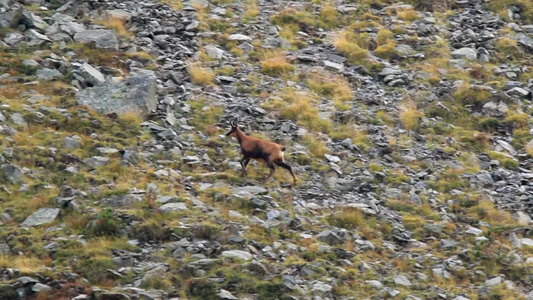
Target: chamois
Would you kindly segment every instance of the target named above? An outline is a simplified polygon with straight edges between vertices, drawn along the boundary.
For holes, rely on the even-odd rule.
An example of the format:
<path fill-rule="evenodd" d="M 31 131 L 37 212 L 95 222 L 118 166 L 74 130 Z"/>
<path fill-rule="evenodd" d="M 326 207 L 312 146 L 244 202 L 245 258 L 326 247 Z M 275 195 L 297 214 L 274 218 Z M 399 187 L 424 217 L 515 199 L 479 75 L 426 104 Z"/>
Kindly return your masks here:
<path fill-rule="evenodd" d="M 265 184 L 275 172 L 275 164 L 289 171 L 293 178 L 293 182 L 296 183 L 297 179 L 292 169 L 293 168 L 284 162 L 284 152 L 285 148 L 281 145 L 249 136 L 245 135 L 239 128 L 235 122 L 231 122 L 231 130 L 225 135 L 235 137 L 239 142 L 243 158 L 239 161 L 243 169 L 242 172 L 241 177 L 247 175 L 246 167 L 251 159 L 264 162 L 270 169 L 270 173 L 264 181 Z"/>

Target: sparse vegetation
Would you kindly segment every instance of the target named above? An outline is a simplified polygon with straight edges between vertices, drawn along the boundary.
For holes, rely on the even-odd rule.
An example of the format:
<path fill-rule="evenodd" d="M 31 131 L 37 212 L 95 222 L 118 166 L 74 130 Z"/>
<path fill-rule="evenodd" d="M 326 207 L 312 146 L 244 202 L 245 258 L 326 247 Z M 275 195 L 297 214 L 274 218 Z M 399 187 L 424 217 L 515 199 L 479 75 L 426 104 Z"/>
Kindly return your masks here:
<path fill-rule="evenodd" d="M 273 76 L 279 76 L 287 73 L 294 70 L 294 68 L 287 60 L 285 56 L 282 52 L 274 51 L 267 51 L 263 53 L 263 57 L 261 65 L 263 72 L 268 75 Z"/>
<path fill-rule="evenodd" d="M 193 83 L 201 85 L 207 85 L 211 84 L 215 77 L 215 74 L 210 70 L 209 69 L 195 66 L 192 66 L 188 68 L 188 70 L 189 74 Z"/>
<path fill-rule="evenodd" d="M 415 104 L 411 102 L 412 103 L 409 103 L 405 106 L 400 114 L 400 118 L 404 128 L 410 131 L 417 129 L 419 122 L 420 119 L 424 114 L 416 108 Z"/>
<path fill-rule="evenodd" d="M 339 37 L 335 38 L 334 43 L 336 49 L 348 59 L 351 63 L 356 64 L 363 64 L 368 56 L 368 51 L 360 46 L 357 42 L 358 38 L 353 32 L 343 31 L 339 33 Z"/>

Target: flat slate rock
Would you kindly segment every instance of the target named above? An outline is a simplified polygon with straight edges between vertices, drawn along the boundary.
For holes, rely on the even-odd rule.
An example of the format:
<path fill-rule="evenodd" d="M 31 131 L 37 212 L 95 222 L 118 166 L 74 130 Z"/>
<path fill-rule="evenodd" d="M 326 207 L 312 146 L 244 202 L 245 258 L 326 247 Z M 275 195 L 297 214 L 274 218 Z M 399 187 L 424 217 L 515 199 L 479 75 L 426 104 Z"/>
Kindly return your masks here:
<path fill-rule="evenodd" d="M 242 260 L 247 261 L 252 259 L 252 255 L 249 253 L 244 251 L 238 250 L 229 250 L 227 251 L 223 251 L 222 254 L 223 257 L 232 258 L 237 258 Z"/>
<path fill-rule="evenodd" d="M 40 208 L 39 210 L 27 217 L 23 223 L 20 225 L 23 227 L 27 227 L 36 226 L 53 222 L 56 219 L 60 212 L 60 208 Z"/>

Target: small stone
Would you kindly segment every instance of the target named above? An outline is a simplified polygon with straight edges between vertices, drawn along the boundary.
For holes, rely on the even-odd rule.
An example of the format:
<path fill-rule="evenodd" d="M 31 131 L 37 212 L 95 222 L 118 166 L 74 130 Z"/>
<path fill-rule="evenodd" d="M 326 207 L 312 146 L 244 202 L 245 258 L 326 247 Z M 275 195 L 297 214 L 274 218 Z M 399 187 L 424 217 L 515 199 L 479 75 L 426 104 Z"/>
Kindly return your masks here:
<path fill-rule="evenodd" d="M 397 275 L 394 279 L 394 283 L 398 285 L 406 286 L 410 286 L 412 285 L 411 283 L 405 275 Z"/>
<path fill-rule="evenodd" d="M 208 45 L 204 47 L 204 48 L 207 54 L 213 59 L 222 59 L 223 57 L 224 51 L 221 49 L 215 46 L 211 45 Z"/>
<path fill-rule="evenodd" d="M 36 74 L 38 79 L 42 80 L 49 81 L 55 80 L 63 77 L 63 74 L 57 70 L 55 69 L 44 68 L 39 70 L 38 70 Z"/>
<path fill-rule="evenodd" d="M 454 59 L 461 59 L 476 60 L 477 58 L 477 53 L 475 49 L 465 47 L 454 51 L 451 54 Z"/>
<path fill-rule="evenodd" d="M 64 140 L 64 147 L 68 149 L 76 149 L 81 148 L 81 137 L 77 136 L 79 135 L 75 135 L 71 137 L 65 137 Z"/>
<path fill-rule="evenodd" d="M 186 203 L 180 202 L 176 202 L 178 203 L 168 203 L 163 205 L 158 209 L 163 213 L 168 213 L 178 211 L 188 210 Z"/>
<path fill-rule="evenodd" d="M 470 227 L 467 231 L 464 232 L 470 234 L 475 235 L 479 235 L 483 233 L 483 231 L 479 229 L 474 227 Z"/>
<path fill-rule="evenodd" d="M 491 286 L 493 286 L 501 284 L 503 281 L 503 279 L 502 278 L 498 276 L 499 277 L 495 277 L 491 279 L 486 280 L 485 284 L 490 287 Z"/>
<path fill-rule="evenodd" d="M 319 296 L 326 297 L 330 294 L 333 289 L 333 288 L 331 285 L 320 282 L 316 282 L 318 283 L 313 284 L 311 291 L 315 294 Z"/>
<path fill-rule="evenodd" d="M 89 167 L 94 168 L 106 166 L 109 161 L 109 158 L 100 156 L 95 156 L 86 160 L 85 159 L 85 164 Z"/>
<path fill-rule="evenodd" d="M 32 291 L 36 293 L 45 292 L 51 291 L 53 289 L 50 286 L 39 283 L 37 283 L 32 287 Z"/>
<path fill-rule="evenodd" d="M 222 254 L 223 257 L 231 258 L 235 258 L 247 261 L 252 259 L 252 255 L 249 253 L 244 251 L 238 250 L 231 250 L 227 251 L 223 251 Z"/>
<path fill-rule="evenodd" d="M 228 35 L 227 40 L 232 41 L 243 41 L 243 42 L 247 41 L 251 41 L 252 39 L 248 36 L 241 34 L 233 34 L 229 36 Z"/>
<path fill-rule="evenodd" d="M 216 294 L 220 299 L 224 299 L 237 300 L 238 298 L 233 295 L 228 291 L 223 289 L 221 289 L 218 294 Z"/>

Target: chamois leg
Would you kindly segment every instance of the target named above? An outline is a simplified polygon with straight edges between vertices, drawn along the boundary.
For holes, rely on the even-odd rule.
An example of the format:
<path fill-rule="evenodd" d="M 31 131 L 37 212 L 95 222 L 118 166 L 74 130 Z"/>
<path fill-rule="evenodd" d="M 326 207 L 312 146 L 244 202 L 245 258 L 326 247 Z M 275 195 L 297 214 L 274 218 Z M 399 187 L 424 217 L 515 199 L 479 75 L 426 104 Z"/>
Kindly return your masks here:
<path fill-rule="evenodd" d="M 244 159 L 241 159 L 240 163 L 243 169 L 242 168 L 242 172 L 241 177 L 243 177 L 247 175 L 246 167 L 250 160 L 249 158 L 245 157 L 242 158 Z"/>
<path fill-rule="evenodd" d="M 264 183 L 267 183 L 273 174 L 274 174 L 275 170 L 275 165 L 271 162 L 267 162 L 268 167 L 270 168 L 270 172 L 269 174 L 264 181 Z"/>
<path fill-rule="evenodd" d="M 288 170 L 292 176 L 293 178 L 293 179 L 294 184 L 297 180 L 297 179 L 293 171 L 291 166 L 287 164 L 282 160 L 276 160 L 275 163 L 279 166 Z"/>

